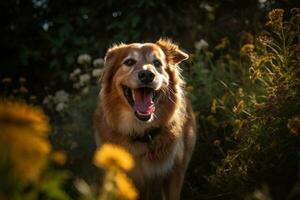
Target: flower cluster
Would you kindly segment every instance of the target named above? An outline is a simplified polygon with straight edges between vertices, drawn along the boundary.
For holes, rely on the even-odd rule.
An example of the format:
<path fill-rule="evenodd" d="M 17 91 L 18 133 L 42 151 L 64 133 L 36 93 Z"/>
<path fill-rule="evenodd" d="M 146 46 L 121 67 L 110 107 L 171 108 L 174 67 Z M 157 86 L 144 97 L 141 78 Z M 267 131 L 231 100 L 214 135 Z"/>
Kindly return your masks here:
<path fill-rule="evenodd" d="M 54 107 L 57 112 L 61 112 L 62 111 L 66 108 L 68 107 L 68 103 L 70 94 L 63 90 L 59 90 L 53 95 L 49 95 L 44 98 L 43 103 L 43 104 L 49 108 L 50 108 Z"/>
<path fill-rule="evenodd" d="M 61 198 L 58 199 L 68 199 L 66 194 L 60 188 L 63 180 L 61 172 L 56 172 L 56 181 L 51 183 L 51 190 L 47 185 L 50 181 L 49 171 L 55 172 L 50 169 L 49 161 L 62 165 L 65 163 L 66 159 L 65 153 L 61 151 L 53 151 L 50 143 L 48 139 L 50 128 L 47 116 L 43 113 L 41 109 L 37 107 L 30 106 L 21 101 L 4 99 L 0 101 L 0 160 L 1 164 L 0 173 L 1 184 L 0 193 L 0 198 L 9 199 L 21 198 L 28 199 L 39 199 L 40 195 L 40 188 L 44 188 L 42 192 L 46 199 L 52 199 L 47 195 L 54 191 L 60 192 Z"/>
<path fill-rule="evenodd" d="M 226 37 L 225 37 L 221 39 L 220 43 L 215 46 L 216 51 L 217 50 L 221 50 L 227 48 L 230 43 L 229 39 Z"/>
<path fill-rule="evenodd" d="M 208 48 L 209 46 L 209 44 L 207 43 L 208 42 L 203 39 L 201 39 L 195 43 L 195 46 L 196 50 L 202 50 L 203 49 L 204 50 Z"/>
<path fill-rule="evenodd" d="M 243 36 L 239 53 L 242 57 L 239 72 L 242 77 L 236 81 L 236 74 L 228 79 L 220 82 L 225 88 L 225 94 L 221 93 L 221 99 L 213 95 L 209 115 L 203 117 L 205 125 L 203 129 L 209 135 L 215 131 L 214 135 L 208 140 L 219 156 L 220 161 L 215 167 L 215 174 L 208 177 L 208 181 L 217 188 L 221 186 L 223 191 L 229 191 L 238 194 L 235 189 L 246 189 L 238 185 L 251 185 L 253 180 L 257 181 L 257 177 L 262 176 L 266 179 L 273 176 L 269 171 L 286 170 L 286 166 L 299 160 L 296 153 L 299 149 L 300 123 L 299 102 L 300 94 L 299 63 L 300 59 L 298 51 L 299 41 L 299 23 L 296 17 L 299 13 L 299 9 L 293 8 L 289 20 L 284 21 L 284 9 L 274 9 L 268 13 L 268 28 L 255 36 Z M 278 166 L 278 163 L 285 163 L 285 167 Z M 297 174 L 299 169 L 295 169 L 292 173 Z M 233 64 L 227 69 L 232 70 Z M 222 65 L 217 65 L 219 71 Z M 252 185 L 252 191 L 257 185 Z M 223 73 L 224 78 L 227 73 Z M 211 127 L 207 132 L 207 127 Z M 219 92 L 219 88 L 215 89 Z"/>
<path fill-rule="evenodd" d="M 90 64 L 92 59 L 90 55 L 86 54 L 82 54 L 78 56 L 77 61 L 80 65 L 89 65 Z"/>
<path fill-rule="evenodd" d="M 92 61 L 91 56 L 87 54 L 83 54 L 78 56 L 77 61 L 80 67 L 76 68 L 71 72 L 69 76 L 69 80 L 71 80 L 73 91 L 68 92 L 64 90 L 60 90 L 56 91 L 53 95 L 51 94 L 46 96 L 43 100 L 44 105 L 51 110 L 54 110 L 61 113 L 67 108 L 69 104 L 69 100 L 73 97 L 79 98 L 83 95 L 85 95 L 89 93 L 91 86 L 96 85 L 100 76 L 102 72 L 102 68 L 104 64 L 104 60 L 102 58 L 98 58 Z"/>
<path fill-rule="evenodd" d="M 125 149 L 121 148 L 118 146 L 110 144 L 104 144 L 101 148 L 101 149 L 96 152 L 94 158 L 94 164 L 98 167 L 102 167 L 107 169 L 116 168 L 120 168 L 126 171 L 132 170 L 134 163 L 132 156 Z"/>
<path fill-rule="evenodd" d="M 0 102 L 0 126 L 1 132 L 0 136 L 1 150 L 8 153 L 8 157 L 17 176 L 21 180 L 25 182 L 29 182 L 37 180 L 47 161 L 48 155 L 50 155 L 51 147 L 47 137 L 50 129 L 48 119 L 39 108 L 29 106 L 21 102 L 4 100 Z"/>
<path fill-rule="evenodd" d="M 116 199 L 120 199 L 131 200 L 137 199 L 138 195 L 137 190 L 131 180 L 127 177 L 126 172 L 130 171 L 134 166 L 134 161 L 132 155 L 126 150 L 116 145 L 106 143 L 108 144 L 103 144 L 101 148 L 95 153 L 94 158 L 94 164 L 98 167 L 105 168 L 106 172 L 101 192 L 99 199 L 107 199 L 108 196 L 112 196 Z"/>
<path fill-rule="evenodd" d="M 241 54 L 250 55 L 254 50 L 255 46 L 252 44 L 244 44 L 246 45 L 242 46 L 241 51 L 240 49 Z"/>
<path fill-rule="evenodd" d="M 92 65 L 91 66 L 92 57 L 87 54 L 83 54 L 77 57 L 79 58 L 77 59 L 78 63 L 79 64 L 83 66 L 82 68 L 77 68 L 73 70 L 69 77 L 70 79 L 73 83 L 73 88 L 79 91 L 83 94 L 88 94 L 90 85 L 97 81 L 93 80 L 96 79 L 96 80 L 100 77 L 102 72 L 102 68 L 104 64 L 104 60 L 102 58 L 98 58 L 93 61 Z"/>
<path fill-rule="evenodd" d="M 3 86 L 3 91 L 1 91 L 5 96 L 21 98 L 31 103 L 36 103 L 37 97 L 37 96 L 30 93 L 30 91 L 27 86 L 27 80 L 26 78 L 21 76 L 16 80 L 15 80 L 10 77 L 6 77 L 2 78 L 1 83 L 0 81 L 0 86 Z"/>
<path fill-rule="evenodd" d="M 276 30 L 279 30 L 283 28 L 283 18 L 284 10 L 282 9 L 273 9 L 273 10 L 269 12 L 267 16 L 269 21 L 267 21 L 266 25 L 271 27 L 272 28 Z"/>
<path fill-rule="evenodd" d="M 300 115 L 298 116 L 296 116 L 288 120 L 287 126 L 291 134 L 296 135 L 296 136 L 299 135 L 300 131 Z"/>

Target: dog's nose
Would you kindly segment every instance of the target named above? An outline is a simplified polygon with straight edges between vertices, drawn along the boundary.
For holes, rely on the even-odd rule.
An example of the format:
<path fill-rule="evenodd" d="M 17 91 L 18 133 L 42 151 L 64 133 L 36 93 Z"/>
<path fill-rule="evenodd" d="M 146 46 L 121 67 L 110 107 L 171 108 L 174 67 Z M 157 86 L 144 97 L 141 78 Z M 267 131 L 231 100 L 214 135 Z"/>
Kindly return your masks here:
<path fill-rule="evenodd" d="M 143 83 L 149 83 L 153 81 L 155 76 L 155 74 L 148 70 L 143 70 L 139 72 L 138 75 L 139 80 Z"/>

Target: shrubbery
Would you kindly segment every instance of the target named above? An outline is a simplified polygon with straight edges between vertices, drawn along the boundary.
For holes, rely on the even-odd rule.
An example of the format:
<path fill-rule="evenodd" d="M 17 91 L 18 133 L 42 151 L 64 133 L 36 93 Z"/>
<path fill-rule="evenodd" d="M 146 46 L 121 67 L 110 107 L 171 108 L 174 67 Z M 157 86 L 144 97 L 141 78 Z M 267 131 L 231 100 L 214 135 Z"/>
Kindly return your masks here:
<path fill-rule="evenodd" d="M 239 40 L 225 37 L 214 45 L 202 39 L 195 43 L 195 51 L 189 62 L 182 65 L 183 73 L 187 80 L 186 91 L 192 102 L 199 126 L 198 143 L 185 181 L 182 199 L 258 199 L 262 200 L 273 199 L 299 199 L 298 181 L 300 142 L 300 101 L 299 97 L 300 79 L 300 43 L 300 12 L 298 8 L 294 8 L 289 11 L 281 9 L 274 9 L 268 13 L 266 26 L 256 33 L 241 32 Z M 52 127 L 51 132 L 47 119 L 42 112 L 23 103 L 12 103 L 7 100 L 0 102 L 0 149 L 1 175 L 0 199 L 40 199 L 79 199 L 116 198 L 120 197 L 122 186 L 131 189 L 132 195 L 127 199 L 135 199 L 138 195 L 130 181 L 123 173 L 122 164 L 114 168 L 99 158 L 99 152 L 94 156 L 96 148 L 93 138 L 92 117 L 97 101 L 99 89 L 97 81 L 104 61 L 100 58 L 94 59 L 85 53 L 78 57 L 76 66 L 72 66 L 73 70 L 64 71 L 67 85 L 56 85 L 43 93 L 48 95 L 38 96 L 32 95 L 26 85 L 26 78 L 21 78 L 15 83 L 9 78 L 3 78 L 4 97 L 17 97 L 25 100 L 30 104 L 41 104 L 49 116 Z M 106 173 L 101 174 L 92 163 L 94 159 L 94 164 L 106 168 Z M 66 154 L 68 159 L 64 167 L 59 166 L 65 159 Z M 118 148 L 108 147 L 112 153 Z M 30 160 L 36 165 L 26 165 Z M 104 182 L 99 186 L 100 177 Z M 112 156 L 108 159 L 120 159 Z M 13 140 L 19 141 L 21 145 L 16 142 L 12 143 Z M 50 148 L 60 150 L 58 153 Z M 30 154 L 23 155 L 24 151 Z M 31 145 L 33 141 L 37 145 Z M 49 137 L 52 145 L 48 142 Z"/>
<path fill-rule="evenodd" d="M 200 52 L 200 56 L 195 56 L 196 67 L 191 74 L 195 77 L 189 83 L 195 87 L 192 93 L 194 104 L 199 115 L 200 132 L 203 136 L 199 143 L 208 145 L 206 152 L 213 152 L 214 156 L 208 159 L 215 172 L 207 171 L 206 180 L 210 183 L 209 187 L 214 196 L 220 194 L 219 198 L 234 199 L 240 199 L 244 198 L 256 189 L 262 188 L 264 184 L 270 187 L 270 195 L 276 199 L 293 198 L 299 197 L 292 186 L 297 182 L 297 175 L 299 168 L 299 121 L 300 107 L 299 90 L 300 86 L 299 75 L 299 35 L 299 18 L 300 14 L 299 9 L 293 8 L 290 13 L 286 13 L 287 20 L 284 20 L 284 10 L 276 9 L 269 12 L 265 30 L 255 36 L 247 35 L 247 43 L 243 44 L 240 52 L 229 52 L 216 59 L 207 59 L 212 53 L 205 49 Z M 210 111 L 206 105 L 210 99 Z M 199 158 L 203 152 L 194 156 Z"/>

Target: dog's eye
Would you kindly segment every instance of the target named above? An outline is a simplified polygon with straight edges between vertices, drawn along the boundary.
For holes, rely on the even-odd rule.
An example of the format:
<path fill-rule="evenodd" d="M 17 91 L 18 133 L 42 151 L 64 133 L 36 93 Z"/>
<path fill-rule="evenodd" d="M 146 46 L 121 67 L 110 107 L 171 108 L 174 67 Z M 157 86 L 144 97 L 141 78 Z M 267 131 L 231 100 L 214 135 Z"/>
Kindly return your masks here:
<path fill-rule="evenodd" d="M 125 60 L 124 64 L 128 66 L 134 66 L 132 65 L 136 64 L 136 60 L 132 59 L 128 59 L 126 60 Z"/>
<path fill-rule="evenodd" d="M 162 66 L 162 64 L 160 60 L 157 59 L 153 61 L 153 65 L 157 68 Z"/>

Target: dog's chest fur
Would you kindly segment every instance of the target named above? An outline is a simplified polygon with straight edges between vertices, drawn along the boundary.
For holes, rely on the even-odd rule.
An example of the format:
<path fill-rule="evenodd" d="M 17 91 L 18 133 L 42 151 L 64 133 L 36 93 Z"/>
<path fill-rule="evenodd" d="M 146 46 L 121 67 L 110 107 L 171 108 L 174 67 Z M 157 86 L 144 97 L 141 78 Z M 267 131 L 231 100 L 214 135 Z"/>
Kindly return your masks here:
<path fill-rule="evenodd" d="M 135 167 L 132 173 L 134 177 L 135 176 L 141 176 L 150 177 L 159 176 L 165 174 L 170 170 L 174 163 L 175 158 L 182 144 L 181 138 L 178 135 L 171 132 L 172 128 L 168 127 L 161 127 L 147 128 L 144 134 L 137 134 L 133 132 L 130 134 L 125 134 L 115 130 L 112 130 L 107 123 L 105 123 L 104 117 L 97 112 L 95 116 L 95 120 L 103 122 L 98 126 L 101 126 L 101 134 L 97 133 L 96 134 L 99 145 L 105 141 L 106 142 L 122 145 L 125 148 L 134 156 L 135 160 Z"/>
<path fill-rule="evenodd" d="M 160 130 L 160 133 L 152 133 L 152 136 L 147 133 L 144 137 L 137 139 L 139 140 L 134 139 L 132 144 L 130 146 L 129 151 L 133 152 L 135 156 L 136 160 L 136 170 L 141 171 L 143 176 L 150 177 L 162 176 L 168 173 L 172 167 L 174 163 L 176 157 L 180 148 L 181 142 L 180 140 L 166 131 Z M 141 147 L 141 151 L 137 151 L 138 148 Z M 148 137 L 152 138 L 147 139 Z"/>

